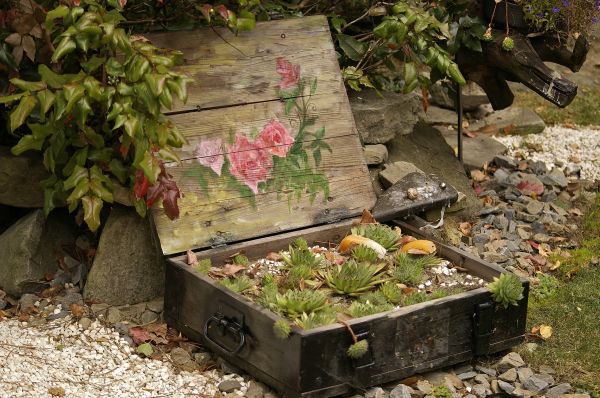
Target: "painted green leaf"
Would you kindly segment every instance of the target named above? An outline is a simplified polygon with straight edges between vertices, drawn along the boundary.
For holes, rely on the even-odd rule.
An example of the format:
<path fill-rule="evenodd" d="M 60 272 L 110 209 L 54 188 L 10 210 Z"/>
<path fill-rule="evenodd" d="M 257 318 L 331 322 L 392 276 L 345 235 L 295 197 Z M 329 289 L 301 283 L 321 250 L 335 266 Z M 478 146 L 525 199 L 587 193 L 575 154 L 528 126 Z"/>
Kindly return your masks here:
<path fill-rule="evenodd" d="M 317 81 L 318 81 L 316 77 L 315 77 L 311 85 L 310 91 L 310 95 L 314 95 L 316 93 L 317 89 Z"/>
<path fill-rule="evenodd" d="M 313 152 L 314 162 L 315 160 L 315 165 L 318 167 L 320 164 L 322 158 L 320 149 L 315 149 Z"/>
<path fill-rule="evenodd" d="M 356 61 L 360 61 L 366 52 L 368 47 L 367 43 L 360 42 L 352 37 L 347 35 L 342 34 L 338 34 L 337 37 L 340 47 L 344 52 L 346 56 L 352 60 Z"/>
<path fill-rule="evenodd" d="M 103 206 L 103 201 L 99 198 L 95 196 L 88 195 L 81 198 L 81 201 L 83 205 L 84 213 L 84 219 L 89 229 L 93 232 L 97 230 L 100 224 L 100 212 Z"/>
<path fill-rule="evenodd" d="M 10 120 L 11 132 L 13 132 L 20 126 L 24 123 L 26 119 L 31 113 L 37 104 L 37 100 L 35 96 L 31 95 L 28 95 L 21 98 L 18 106 L 11 112 L 10 116 Z"/>

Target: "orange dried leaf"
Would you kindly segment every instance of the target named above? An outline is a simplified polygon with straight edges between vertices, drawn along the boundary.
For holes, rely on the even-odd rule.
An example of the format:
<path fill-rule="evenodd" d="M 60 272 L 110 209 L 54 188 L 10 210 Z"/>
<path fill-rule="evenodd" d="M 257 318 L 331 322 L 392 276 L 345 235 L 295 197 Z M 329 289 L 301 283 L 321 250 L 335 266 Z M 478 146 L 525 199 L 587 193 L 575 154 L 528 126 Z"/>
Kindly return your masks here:
<path fill-rule="evenodd" d="M 470 235 L 471 230 L 472 226 L 471 223 L 467 222 L 463 222 L 459 224 L 459 230 L 462 234 L 466 236 Z"/>
<path fill-rule="evenodd" d="M 74 303 L 69 306 L 69 309 L 72 315 L 77 318 L 82 318 L 85 313 L 85 307 L 81 305 Z"/>
<path fill-rule="evenodd" d="M 404 253 L 417 254 L 432 254 L 436 252 L 436 248 L 435 244 L 431 241 L 427 240 L 415 240 L 407 243 L 401 247 L 400 251 Z"/>
<path fill-rule="evenodd" d="M 360 224 L 372 224 L 377 223 L 377 222 L 370 211 L 366 209 L 364 209 L 362 213 Z"/>

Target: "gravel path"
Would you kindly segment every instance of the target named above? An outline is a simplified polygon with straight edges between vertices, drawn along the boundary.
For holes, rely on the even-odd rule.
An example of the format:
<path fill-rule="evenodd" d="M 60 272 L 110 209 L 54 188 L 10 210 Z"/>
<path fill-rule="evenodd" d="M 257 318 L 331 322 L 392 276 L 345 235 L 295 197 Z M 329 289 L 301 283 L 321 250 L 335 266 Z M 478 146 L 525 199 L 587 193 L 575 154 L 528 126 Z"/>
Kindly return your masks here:
<path fill-rule="evenodd" d="M 218 390 L 216 386 L 224 377 L 215 371 L 201 373 L 179 372 L 167 361 L 144 359 L 133 353 L 134 348 L 120 338 L 118 333 L 95 322 L 87 330 L 83 329 L 68 316 L 33 328 L 16 320 L 0 320 L 0 394 L 3 398 L 14 397 L 40 398 L 44 397 L 61 396 L 76 398 L 155 397 L 213 397 Z"/>
<path fill-rule="evenodd" d="M 585 128 L 575 129 L 559 126 L 547 127 L 544 132 L 540 134 L 525 136 L 512 136 L 494 137 L 508 147 L 508 156 L 544 162 L 550 168 L 555 166 L 580 168 L 581 178 L 591 180 L 600 180 L 600 128 Z"/>

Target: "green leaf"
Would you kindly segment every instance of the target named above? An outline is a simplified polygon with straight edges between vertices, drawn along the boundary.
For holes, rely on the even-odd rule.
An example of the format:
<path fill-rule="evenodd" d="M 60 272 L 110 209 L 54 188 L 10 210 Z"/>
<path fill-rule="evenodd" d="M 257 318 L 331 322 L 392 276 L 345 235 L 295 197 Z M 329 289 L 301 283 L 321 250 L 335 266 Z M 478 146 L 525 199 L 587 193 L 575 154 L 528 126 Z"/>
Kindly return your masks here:
<path fill-rule="evenodd" d="M 45 139 L 38 139 L 31 135 L 24 135 L 19 141 L 16 145 L 11 148 L 11 153 L 17 156 L 28 150 L 34 149 L 37 150 L 41 150 Z"/>
<path fill-rule="evenodd" d="M 100 134 L 96 133 L 91 127 L 87 126 L 83 126 L 83 128 L 82 128 L 85 138 L 93 147 L 98 148 L 103 148 L 105 144 L 104 137 Z"/>
<path fill-rule="evenodd" d="M 10 122 L 11 132 L 13 132 L 20 126 L 24 123 L 26 119 L 31 113 L 37 104 L 37 100 L 35 96 L 32 95 L 28 95 L 21 98 L 18 106 L 11 112 L 10 117 Z"/>
<path fill-rule="evenodd" d="M 55 130 L 55 126 L 50 123 L 41 124 L 37 124 L 29 123 L 28 126 L 31 131 L 33 136 L 38 140 L 42 140 L 53 133 L 56 129 Z"/>
<path fill-rule="evenodd" d="M 93 100 L 98 101 L 102 101 L 102 93 L 103 89 L 101 84 L 98 80 L 91 76 L 87 76 L 83 81 L 83 85 L 87 93 Z"/>
<path fill-rule="evenodd" d="M 360 42 L 350 36 L 342 34 L 338 34 L 337 37 L 340 47 L 344 52 L 346 56 L 352 60 L 356 61 L 360 61 L 368 49 L 368 45 L 366 43 Z"/>
<path fill-rule="evenodd" d="M 413 83 L 417 78 L 417 70 L 415 64 L 412 62 L 406 62 L 404 65 L 404 70 L 403 75 L 405 83 L 405 86 L 411 86 Z"/>
<path fill-rule="evenodd" d="M 139 168 L 141 168 L 151 184 L 155 184 L 160 172 L 160 168 L 156 159 L 151 154 L 149 151 L 146 151 L 143 158 L 139 164 Z"/>
<path fill-rule="evenodd" d="M 69 190 L 73 188 L 83 180 L 89 178 L 89 170 L 79 165 L 76 165 L 72 173 L 64 182 L 64 189 Z"/>
<path fill-rule="evenodd" d="M 78 200 L 84 196 L 90 189 L 90 180 L 86 178 L 81 180 L 80 180 L 78 184 L 76 185 L 67 199 L 67 202 L 70 203 L 74 202 Z"/>
<path fill-rule="evenodd" d="M 142 344 L 141 344 L 137 347 L 136 352 L 145 356 L 146 357 L 151 357 L 154 352 L 154 350 L 151 344 L 149 343 L 144 343 Z"/>
<path fill-rule="evenodd" d="M 456 63 L 452 62 L 449 63 L 447 70 L 447 74 L 456 82 L 461 85 L 465 85 L 466 81 Z"/>
<path fill-rule="evenodd" d="M 104 201 L 107 202 L 112 203 L 113 201 L 113 195 L 111 191 L 104 186 L 101 182 L 97 181 L 91 180 L 90 184 L 90 188 L 93 193 Z"/>
<path fill-rule="evenodd" d="M 62 89 L 64 85 L 70 83 L 74 83 L 78 82 L 82 80 L 84 76 L 83 72 L 76 74 L 63 74 L 65 75 L 58 74 L 53 71 L 47 66 L 41 63 L 38 67 L 38 72 L 40 75 L 43 82 L 47 84 L 51 88 L 58 89 Z"/>
<path fill-rule="evenodd" d="M 89 74 L 93 73 L 96 69 L 103 65 L 106 61 L 106 57 L 105 56 L 101 57 L 94 55 L 89 59 L 81 65 L 85 72 Z"/>
<path fill-rule="evenodd" d="M 187 100 L 187 84 L 193 81 L 192 79 L 185 77 L 179 76 L 173 79 L 169 79 L 166 83 L 169 88 L 171 92 L 175 93 L 181 101 L 186 102 Z"/>
<path fill-rule="evenodd" d="M 63 175 L 72 175 L 74 170 L 76 166 L 80 166 L 80 167 L 84 165 L 87 159 L 88 147 L 84 147 L 73 154 L 63 169 Z"/>
<path fill-rule="evenodd" d="M 63 5 L 59 5 L 59 6 L 50 11 L 46 14 L 45 23 L 44 23 L 46 30 L 50 31 L 52 29 L 53 21 L 59 18 L 63 18 L 68 15 L 69 9 L 67 6 Z"/>
<path fill-rule="evenodd" d="M 5 96 L 0 97 L 0 104 L 5 104 L 16 101 L 24 96 L 31 94 L 27 92 L 22 92 L 16 94 Z"/>
<path fill-rule="evenodd" d="M 344 19 L 336 15 L 337 16 L 333 16 L 330 20 L 330 23 L 332 27 L 336 32 L 341 33 L 342 31 L 342 24 L 343 26 L 346 22 Z"/>
<path fill-rule="evenodd" d="M 66 102 L 65 112 L 70 113 L 74 106 L 85 94 L 85 89 L 83 85 L 77 84 L 68 84 L 64 86 L 63 90 L 67 104 Z"/>
<path fill-rule="evenodd" d="M 37 94 L 38 100 L 40 104 L 40 113 L 43 115 L 47 113 L 53 104 L 55 100 L 55 95 L 51 90 L 47 89 L 40 91 Z"/>
<path fill-rule="evenodd" d="M 130 82 L 136 82 L 142 78 L 146 74 L 150 68 L 150 63 L 146 57 L 140 55 L 136 55 L 126 66 L 127 77 Z"/>
<path fill-rule="evenodd" d="M 105 65 L 105 69 L 108 75 L 119 77 L 124 77 L 125 75 L 124 69 L 122 64 L 118 62 L 117 58 L 111 57 L 111 59 L 110 57 Z"/>
<path fill-rule="evenodd" d="M 10 46 L 6 43 L 2 42 L 1 44 L 0 42 L 0 63 L 5 65 L 12 69 L 12 70 L 17 71 L 18 69 L 18 65 L 17 65 L 13 54 L 12 53 Z"/>
<path fill-rule="evenodd" d="M 162 93 L 165 86 L 166 80 L 166 75 L 153 73 L 144 74 L 144 78 L 148 85 L 151 90 L 152 94 L 157 97 Z"/>
<path fill-rule="evenodd" d="M 246 31 L 254 29 L 256 25 L 256 18 L 254 14 L 250 12 L 242 10 L 238 18 L 237 17 L 236 25 L 237 31 L 241 32 L 242 31 Z"/>
<path fill-rule="evenodd" d="M 67 37 L 63 37 L 63 38 L 58 45 L 55 50 L 51 59 L 51 61 L 55 63 L 59 61 L 63 57 L 76 49 L 76 44 L 71 38 Z"/>
<path fill-rule="evenodd" d="M 129 115 L 131 116 L 127 116 L 127 118 L 124 123 L 125 132 L 131 137 L 133 138 L 139 127 L 139 121 L 137 117 L 133 116 Z"/>
<path fill-rule="evenodd" d="M 46 88 L 46 84 L 42 81 L 38 82 L 26 81 L 21 79 L 15 78 L 9 80 L 14 85 L 22 90 L 29 91 L 35 91 L 42 90 Z"/>
<path fill-rule="evenodd" d="M 381 38 L 386 38 L 388 37 L 392 22 L 389 20 L 384 20 L 378 25 L 374 28 L 373 29 L 373 33 L 376 37 Z"/>
<path fill-rule="evenodd" d="M 125 184 L 127 180 L 129 174 L 129 170 L 122 162 L 114 158 L 109 161 L 109 169 L 112 174 L 116 177 L 121 184 Z"/>
<path fill-rule="evenodd" d="M 142 217 L 144 217 L 146 216 L 147 208 L 146 202 L 144 199 L 134 200 L 134 205 L 137 213 Z"/>
<path fill-rule="evenodd" d="M 100 224 L 100 212 L 103 206 L 103 201 L 99 198 L 95 196 L 88 195 L 81 198 L 81 201 L 83 205 L 84 213 L 84 220 L 91 232 L 95 232 L 98 228 Z"/>

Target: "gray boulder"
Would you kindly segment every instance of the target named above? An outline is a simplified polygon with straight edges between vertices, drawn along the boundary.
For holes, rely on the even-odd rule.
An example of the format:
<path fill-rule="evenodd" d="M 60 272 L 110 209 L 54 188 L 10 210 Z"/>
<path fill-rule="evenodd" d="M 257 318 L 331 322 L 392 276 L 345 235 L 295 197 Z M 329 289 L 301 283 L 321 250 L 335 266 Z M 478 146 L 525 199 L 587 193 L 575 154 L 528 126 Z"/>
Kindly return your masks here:
<path fill-rule="evenodd" d="M 482 105 L 490 103 L 484 91 L 476 84 L 470 81 L 467 85 L 462 88 L 461 96 L 462 100 L 463 110 L 467 112 L 477 110 Z M 449 92 L 448 88 L 440 83 L 438 83 L 431 86 L 429 90 L 430 98 L 431 103 L 443 108 L 455 110 L 455 94 Z"/>
<path fill-rule="evenodd" d="M 84 291 L 84 300 L 108 303 L 112 305 L 132 304 L 151 300 L 163 294 L 164 290 L 164 263 L 161 251 L 154 241 L 152 232 L 148 220 L 138 216 L 134 209 L 114 205 L 101 235 L 96 254 Z"/>
<path fill-rule="evenodd" d="M 76 228 L 70 216 L 57 212 L 51 213 L 47 220 L 41 210 L 35 210 L 19 220 L 0 235 L 0 249 L 3 259 L 0 263 L 0 287 L 11 295 L 16 296 L 41 290 L 45 285 L 41 280 L 47 275 L 54 275 L 58 269 L 57 252 L 61 251 L 63 245 L 75 243 Z"/>
<path fill-rule="evenodd" d="M 0 147 L 0 204 L 3 204 L 17 207 L 32 208 L 43 207 L 44 199 L 43 191 L 40 185 L 40 181 L 46 179 L 49 175 L 44 167 L 40 156 L 36 154 L 28 154 L 20 156 L 11 155 L 9 147 Z"/>
<path fill-rule="evenodd" d="M 361 139 L 364 144 L 384 144 L 397 136 L 409 134 L 413 129 L 414 125 L 424 116 L 420 98 L 415 94 L 405 95 L 385 92 L 380 95 L 374 90 L 364 90 L 359 93 L 350 93 L 350 102 L 356 125 Z"/>

